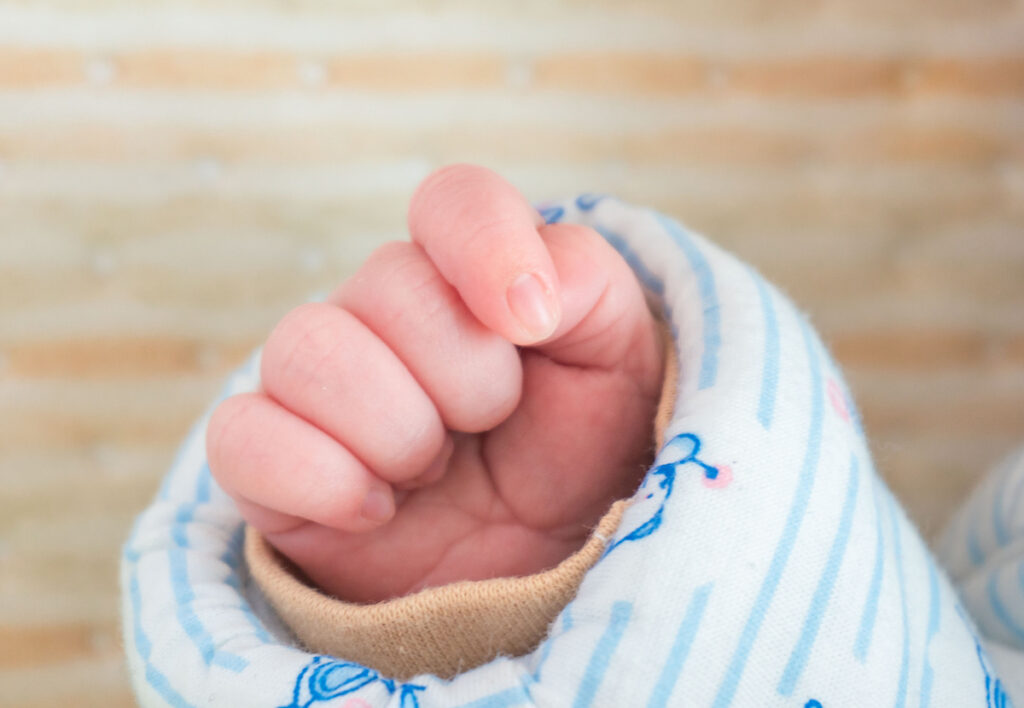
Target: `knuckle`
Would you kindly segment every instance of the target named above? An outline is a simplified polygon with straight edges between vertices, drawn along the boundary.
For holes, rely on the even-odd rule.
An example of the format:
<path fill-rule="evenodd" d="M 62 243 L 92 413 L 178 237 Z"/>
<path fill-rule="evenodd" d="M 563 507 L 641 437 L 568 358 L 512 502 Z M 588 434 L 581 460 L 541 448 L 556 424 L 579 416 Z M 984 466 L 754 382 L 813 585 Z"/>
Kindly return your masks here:
<path fill-rule="evenodd" d="M 344 485 L 340 485 L 329 494 L 323 494 L 322 489 L 310 485 L 305 497 L 311 505 L 310 516 L 322 519 L 332 519 L 341 520 L 358 516 L 365 486 L 365 482 L 361 474 L 350 474 L 346 476 Z M 338 475 L 338 470 L 349 466 L 343 458 L 329 455 L 321 455 L 316 457 L 308 456 L 300 460 L 301 464 L 296 464 L 289 477 L 296 480 L 303 479 L 307 481 L 329 479 Z"/>
<path fill-rule="evenodd" d="M 259 394 L 237 394 L 222 401 L 214 410 L 207 425 L 206 440 L 207 456 L 212 472 L 221 476 L 230 472 L 230 465 L 224 464 L 245 446 L 245 441 L 249 436 L 250 414 Z"/>
<path fill-rule="evenodd" d="M 394 438 L 394 442 L 379 460 L 380 471 L 395 479 L 405 480 L 417 476 L 436 456 L 443 444 L 444 430 L 436 416 L 425 411 L 422 415 L 410 415 L 395 423 L 398 431 Z"/>
<path fill-rule="evenodd" d="M 287 381 L 289 385 L 301 384 L 313 378 L 316 363 L 322 358 L 324 349 L 330 345 L 331 332 L 324 303 L 308 303 L 294 308 L 281 319 L 272 331 L 265 345 L 261 366 L 261 379 L 268 390 L 275 389 L 283 382 Z"/>
<path fill-rule="evenodd" d="M 407 259 L 418 251 L 418 247 L 413 243 L 406 241 L 393 240 L 385 243 L 375 249 L 370 255 L 363 268 L 371 271 L 379 264 L 384 264 Z"/>
<path fill-rule="evenodd" d="M 450 386 L 457 394 L 451 397 L 449 405 L 445 412 L 446 421 L 454 428 L 469 433 L 477 433 L 493 429 L 509 417 L 519 404 L 522 386 L 522 372 L 518 354 L 512 346 L 503 341 L 497 341 L 485 351 L 479 352 L 478 364 L 470 371 L 465 372 Z"/>
<path fill-rule="evenodd" d="M 436 292 L 445 288 L 447 284 L 440 272 L 432 265 L 420 247 L 413 244 L 403 244 L 409 248 L 396 249 L 386 268 L 382 269 L 381 280 L 394 291 L 411 293 L 415 295 L 424 295 L 433 296 Z"/>
<path fill-rule="evenodd" d="M 457 307 L 460 301 L 457 293 L 417 245 L 406 242 L 395 242 L 382 247 L 372 256 L 374 260 L 366 278 L 358 283 L 342 305 L 351 308 L 356 315 L 365 321 L 370 320 L 384 331 L 391 331 L 420 322 L 433 320 L 452 308 Z"/>

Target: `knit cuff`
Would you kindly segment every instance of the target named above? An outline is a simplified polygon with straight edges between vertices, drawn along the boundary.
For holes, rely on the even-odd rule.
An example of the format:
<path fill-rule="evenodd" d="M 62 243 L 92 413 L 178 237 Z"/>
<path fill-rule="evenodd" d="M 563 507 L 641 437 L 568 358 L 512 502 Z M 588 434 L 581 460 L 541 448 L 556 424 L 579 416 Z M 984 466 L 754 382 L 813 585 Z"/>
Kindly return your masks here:
<path fill-rule="evenodd" d="M 517 656 L 530 652 L 544 639 L 552 622 L 575 595 L 587 571 L 597 562 L 617 528 L 627 500 L 617 501 L 599 522 L 584 547 L 554 568 L 529 576 L 458 582 L 422 590 L 407 596 L 375 604 L 348 603 L 324 594 L 302 580 L 300 572 L 250 525 L 246 530 L 245 557 L 251 576 L 273 608 L 306 649 L 355 661 L 400 681 L 425 673 L 448 678 L 483 664 L 500 655 Z M 677 362 L 673 339 L 663 325 L 661 334 L 665 343 L 665 365 L 661 397 L 654 426 L 657 449 L 662 446 L 665 428 L 670 420 L 676 396 Z"/>

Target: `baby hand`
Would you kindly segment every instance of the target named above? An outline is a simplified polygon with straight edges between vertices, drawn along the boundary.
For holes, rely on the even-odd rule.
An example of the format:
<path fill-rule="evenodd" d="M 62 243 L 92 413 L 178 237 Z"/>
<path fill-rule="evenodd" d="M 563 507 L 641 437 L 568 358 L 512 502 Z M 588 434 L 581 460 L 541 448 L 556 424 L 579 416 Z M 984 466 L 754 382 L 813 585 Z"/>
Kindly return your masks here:
<path fill-rule="evenodd" d="M 323 303 L 304 304 L 287 314 L 265 342 L 261 372 L 263 391 L 226 398 L 215 410 L 206 433 L 210 470 L 249 522 L 323 590 L 348 601 L 378 601 L 453 581 L 530 574 L 553 566 L 579 549 L 609 504 L 634 492 L 651 457 L 653 420 L 662 377 L 662 343 L 638 282 L 624 260 L 594 230 L 571 224 L 546 225 L 524 198 L 496 174 L 478 167 L 458 165 L 439 170 L 425 180 L 412 199 L 408 220 L 412 241 L 385 244 Z"/>

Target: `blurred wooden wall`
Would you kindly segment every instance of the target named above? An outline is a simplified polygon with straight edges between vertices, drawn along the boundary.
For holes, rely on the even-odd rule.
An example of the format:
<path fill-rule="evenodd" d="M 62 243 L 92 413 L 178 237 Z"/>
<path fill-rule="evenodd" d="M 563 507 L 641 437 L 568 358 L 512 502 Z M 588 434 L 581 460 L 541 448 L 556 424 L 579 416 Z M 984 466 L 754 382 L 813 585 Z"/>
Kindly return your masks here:
<path fill-rule="evenodd" d="M 430 168 L 455 160 L 483 163 L 508 176 L 534 199 L 600 190 L 660 208 L 710 235 L 760 268 L 811 313 L 849 374 L 873 438 L 878 465 L 927 534 L 933 534 L 981 472 L 1024 436 L 1024 3 L 1019 0 L 678 0 L 489 2 L 190 0 L 176 3 L 82 0 L 0 3 L 0 705 L 120 706 L 132 703 L 119 653 L 116 570 L 119 545 L 171 459 L 175 446 L 226 375 L 288 309 L 344 278 L 380 241 L 403 236 L 405 203 Z"/>

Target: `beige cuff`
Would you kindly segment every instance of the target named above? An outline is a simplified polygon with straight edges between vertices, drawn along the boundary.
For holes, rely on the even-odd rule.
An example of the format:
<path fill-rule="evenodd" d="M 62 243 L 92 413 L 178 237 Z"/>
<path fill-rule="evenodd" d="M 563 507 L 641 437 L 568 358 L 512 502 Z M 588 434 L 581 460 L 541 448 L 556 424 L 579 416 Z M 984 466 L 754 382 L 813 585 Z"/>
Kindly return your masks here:
<path fill-rule="evenodd" d="M 350 659 L 400 681 L 425 672 L 447 678 L 485 663 L 500 655 L 517 656 L 528 653 L 543 640 L 552 621 L 576 594 L 586 572 L 600 558 L 609 539 L 614 535 L 627 501 L 616 502 L 598 524 L 584 547 L 552 569 L 529 576 L 461 582 L 425 589 L 411 595 L 376 604 L 364 605 L 342 601 L 324 594 L 300 580 L 292 565 L 252 527 L 246 529 L 245 556 L 251 575 L 279 616 L 308 650 Z M 666 328 L 662 328 L 665 345 L 665 372 L 655 426 L 656 449 L 660 449 L 675 401 L 677 368 L 674 344 Z"/>

